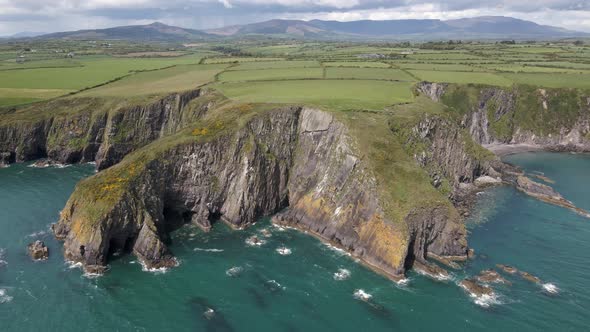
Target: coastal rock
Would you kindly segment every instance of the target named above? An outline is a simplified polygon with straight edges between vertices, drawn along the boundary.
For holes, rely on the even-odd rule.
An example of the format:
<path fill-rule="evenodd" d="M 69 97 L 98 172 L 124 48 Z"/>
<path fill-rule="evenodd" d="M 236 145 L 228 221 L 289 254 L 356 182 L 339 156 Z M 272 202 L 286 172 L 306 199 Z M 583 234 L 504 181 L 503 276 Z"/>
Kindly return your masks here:
<path fill-rule="evenodd" d="M 527 272 L 521 271 L 520 272 L 521 277 L 528 281 L 532 282 L 533 283 L 541 283 L 541 280 L 537 277 Z"/>
<path fill-rule="evenodd" d="M 491 296 L 495 294 L 492 288 L 488 286 L 479 284 L 476 280 L 472 279 L 463 279 L 458 285 L 468 292 L 471 296 L 479 298 L 485 296 Z"/>
<path fill-rule="evenodd" d="M 273 222 L 299 228 L 348 251 L 368 265 L 392 277 L 400 277 L 416 258 L 421 259 L 431 252 L 442 257 L 466 257 L 467 252 L 465 228 L 453 207 L 445 201 L 411 211 L 404 219 L 394 223 L 385 214 L 371 169 L 359 157 L 359 153 L 346 127 L 329 113 L 300 107 L 288 107 L 264 112 L 234 129 L 158 150 L 157 158 L 137 161 L 130 158 L 80 183 L 61 214 L 60 220 L 53 228 L 56 237 L 63 240 L 66 259 L 88 266 L 106 266 L 109 255 L 115 252 L 131 251 L 149 268 L 169 267 L 175 263 L 168 246 L 168 233 L 178 225 L 170 224 L 174 219 L 209 226 L 212 221 L 219 219 L 236 229 L 247 227 L 260 217 L 281 212 L 273 218 Z"/>
<path fill-rule="evenodd" d="M 518 272 L 518 270 L 517 269 L 513 267 L 508 265 L 498 264 L 497 263 L 496 267 L 502 270 L 507 273 L 512 274 L 514 274 Z"/>
<path fill-rule="evenodd" d="M 447 280 L 451 278 L 450 274 L 444 269 L 435 264 L 427 262 L 416 261 L 413 266 L 415 271 L 432 279 L 438 281 Z"/>
<path fill-rule="evenodd" d="M 175 93 L 145 104 L 129 105 L 124 103 L 120 105 L 114 104 L 117 100 L 104 100 L 98 101 L 94 98 L 56 99 L 42 104 L 34 105 L 17 113 L 5 116 L 6 123 L 0 122 L 0 165 L 45 158 L 51 163 L 68 164 L 80 162 L 96 162 L 98 169 L 104 169 L 118 162 L 127 154 L 163 136 L 176 132 L 205 114 L 215 98 L 215 94 L 209 94 L 199 89 L 182 93 Z M 24 117 L 29 113 L 39 113 L 38 108 L 46 108 L 41 116 L 36 117 L 34 121 L 18 118 L 21 113 Z"/>
<path fill-rule="evenodd" d="M 33 260 L 44 260 L 48 259 L 49 255 L 49 253 L 48 249 L 42 241 L 38 240 L 28 245 L 28 250 L 29 254 Z"/>
<path fill-rule="evenodd" d="M 564 198 L 551 187 L 547 185 L 536 182 L 523 175 L 517 176 L 516 184 L 517 188 L 528 195 L 548 203 L 570 209 L 583 216 L 590 218 L 590 213 L 577 207 L 570 201 Z"/>
<path fill-rule="evenodd" d="M 474 184 L 479 187 L 484 187 L 488 186 L 495 185 L 502 183 L 501 179 L 485 175 L 486 176 L 477 177 L 479 178 L 475 179 Z"/>
<path fill-rule="evenodd" d="M 511 283 L 504 278 L 497 272 L 491 269 L 487 269 L 489 270 L 484 270 L 480 272 L 480 274 L 475 277 L 476 280 L 480 282 L 485 284 L 494 283 L 500 283 L 509 284 Z"/>

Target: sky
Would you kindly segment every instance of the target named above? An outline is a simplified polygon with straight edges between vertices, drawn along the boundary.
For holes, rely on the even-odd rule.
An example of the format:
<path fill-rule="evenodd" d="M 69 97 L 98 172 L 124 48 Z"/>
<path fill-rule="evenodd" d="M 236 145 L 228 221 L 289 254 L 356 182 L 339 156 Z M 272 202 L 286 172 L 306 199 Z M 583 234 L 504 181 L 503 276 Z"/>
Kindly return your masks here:
<path fill-rule="evenodd" d="M 364 19 L 380 20 L 393 19 L 450 19 L 479 16 L 496 15 L 509 16 L 533 21 L 537 23 L 557 26 L 579 31 L 590 32 L 590 0 L 449 0 L 445 1 L 427 0 L 183 0 L 0 0 L 0 36 L 23 32 L 52 32 L 100 28 L 136 24 L 146 24 L 158 21 L 168 24 L 189 28 L 202 29 L 257 22 L 275 18 L 294 19 L 324 19 L 344 21 Z"/>

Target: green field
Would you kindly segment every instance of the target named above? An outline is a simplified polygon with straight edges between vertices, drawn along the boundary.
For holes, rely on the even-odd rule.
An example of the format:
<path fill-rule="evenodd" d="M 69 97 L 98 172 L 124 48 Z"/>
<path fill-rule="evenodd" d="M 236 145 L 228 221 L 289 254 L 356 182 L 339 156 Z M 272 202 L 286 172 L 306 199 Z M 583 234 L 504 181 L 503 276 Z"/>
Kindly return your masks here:
<path fill-rule="evenodd" d="M 293 80 L 295 81 L 233 83 L 217 84 L 213 86 L 230 98 L 241 102 L 286 103 L 302 103 L 326 107 L 334 109 L 380 109 L 393 104 L 413 101 L 411 90 L 412 83 L 404 83 L 380 81 L 362 80 Z"/>
<path fill-rule="evenodd" d="M 575 88 L 590 89 L 590 74 L 578 74 L 556 73 L 547 74 L 545 73 L 526 73 L 510 74 L 503 74 L 503 76 L 515 83 L 520 84 L 532 85 L 541 87 L 556 88 Z"/>
<path fill-rule="evenodd" d="M 321 79 L 323 75 L 323 69 L 318 67 L 319 68 L 293 68 L 271 69 L 228 71 L 219 75 L 219 80 L 227 82 L 244 81 L 282 80 L 295 79 Z"/>
<path fill-rule="evenodd" d="M 334 67 L 326 69 L 326 79 L 364 79 L 387 80 L 412 81 L 417 81 L 412 76 L 401 70 L 397 69 L 364 68 L 349 68 Z"/>
<path fill-rule="evenodd" d="M 372 68 L 390 68 L 391 66 L 392 65 L 386 63 L 380 62 L 364 62 L 360 61 L 356 62 L 349 61 L 351 62 L 325 62 L 324 61 L 323 66 L 330 67 L 351 67 Z"/>
<path fill-rule="evenodd" d="M 149 95 L 170 93 L 192 89 L 213 81 L 216 75 L 225 69 L 228 65 L 215 64 L 213 65 L 181 65 L 165 69 L 153 71 L 137 73 L 123 79 L 104 86 L 82 92 L 80 96 L 128 96 Z"/>
<path fill-rule="evenodd" d="M 461 72 L 439 71 L 409 70 L 412 74 L 425 81 L 436 82 L 453 83 L 466 84 L 470 83 L 503 86 L 508 86 L 513 83 L 511 79 L 497 74 L 482 72 Z"/>
<path fill-rule="evenodd" d="M 320 67 L 320 63 L 316 61 L 310 61 L 302 60 L 300 61 L 263 61 L 243 62 L 238 65 L 228 68 L 228 70 L 247 70 L 270 69 L 293 68 L 319 67 Z"/>

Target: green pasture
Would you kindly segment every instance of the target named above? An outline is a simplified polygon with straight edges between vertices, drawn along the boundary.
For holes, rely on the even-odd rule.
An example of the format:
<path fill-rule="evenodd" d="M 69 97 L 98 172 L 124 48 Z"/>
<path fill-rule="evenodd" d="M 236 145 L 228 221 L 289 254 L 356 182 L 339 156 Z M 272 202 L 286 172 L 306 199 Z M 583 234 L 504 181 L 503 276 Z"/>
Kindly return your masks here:
<path fill-rule="evenodd" d="M 326 69 L 326 79 L 360 79 L 365 80 L 369 79 L 380 80 L 388 80 L 411 81 L 416 81 L 416 79 L 400 69 L 378 68 L 350 68 L 332 67 Z"/>

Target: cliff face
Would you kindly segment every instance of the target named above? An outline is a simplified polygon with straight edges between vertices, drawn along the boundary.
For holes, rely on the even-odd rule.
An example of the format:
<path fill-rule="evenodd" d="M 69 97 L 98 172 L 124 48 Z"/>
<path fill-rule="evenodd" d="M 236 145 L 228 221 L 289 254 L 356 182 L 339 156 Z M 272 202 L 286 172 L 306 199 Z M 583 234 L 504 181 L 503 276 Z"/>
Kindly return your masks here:
<path fill-rule="evenodd" d="M 80 183 L 64 209 L 59 222 L 54 227 L 55 236 L 65 241 L 65 255 L 67 259 L 83 263 L 87 270 L 100 271 L 108 262 L 109 254 L 129 249 L 149 268 L 173 266 L 175 262 L 166 245 L 167 233 L 176 226 L 174 220 L 195 223 L 208 230 L 212 220 L 220 219 L 236 228 L 245 227 L 261 216 L 273 214 L 288 208 L 273 218 L 275 222 L 302 228 L 349 251 L 367 263 L 391 276 L 401 275 L 407 263 L 415 259 L 424 259 L 428 252 L 443 256 L 465 256 L 467 251 L 464 228 L 455 210 L 449 205 L 435 205 L 413 210 L 402 222 L 391 220 L 384 212 L 372 171 L 358 156 L 358 151 L 346 127 L 330 114 L 316 110 L 293 107 L 266 112 L 256 116 L 238 129 L 211 135 L 203 135 L 179 144 L 166 145 L 157 155 L 146 159 L 140 151 L 129 156 L 123 162 Z"/>
<path fill-rule="evenodd" d="M 523 86 L 519 86 L 509 89 L 503 88 L 476 86 L 447 86 L 444 92 L 437 91 L 440 95 L 439 99 L 450 108 L 450 113 L 460 118 L 461 125 L 469 131 L 475 142 L 485 145 L 494 144 L 528 144 L 551 150 L 584 151 L 590 151 L 590 92 L 576 89 L 543 89 Z M 428 84 L 422 84 L 423 88 L 428 90 Z"/>
<path fill-rule="evenodd" d="M 156 139 L 179 129 L 200 117 L 210 106 L 206 96 L 202 97 L 201 89 L 183 93 L 173 94 L 146 105 L 136 106 L 124 106 L 111 110 L 99 110 L 95 102 L 89 98 L 57 100 L 47 105 L 49 115 L 42 114 L 35 116 L 38 120 L 29 120 L 25 111 L 20 114 L 13 115 L 15 120 L 0 122 L 0 163 L 6 164 L 48 157 L 54 161 L 64 163 L 87 162 L 96 161 L 98 169 L 104 169 L 118 162 L 128 153 Z"/>

